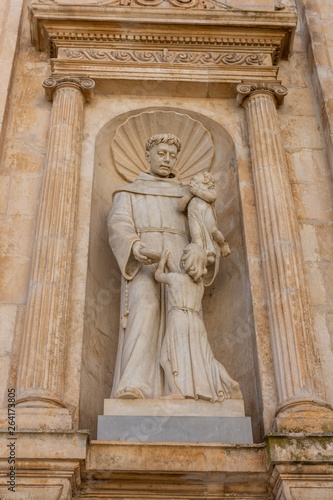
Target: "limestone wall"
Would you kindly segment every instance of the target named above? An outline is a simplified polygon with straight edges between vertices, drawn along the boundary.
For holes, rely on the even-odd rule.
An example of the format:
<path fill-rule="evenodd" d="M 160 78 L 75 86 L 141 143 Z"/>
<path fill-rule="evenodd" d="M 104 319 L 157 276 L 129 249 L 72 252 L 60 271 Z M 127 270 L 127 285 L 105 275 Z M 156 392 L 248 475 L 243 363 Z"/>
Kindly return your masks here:
<path fill-rule="evenodd" d="M 20 33 L 17 57 L 9 94 L 6 119 L 6 128 L 3 132 L 3 148 L 1 166 L 1 277 L 0 288 L 1 304 L 0 308 L 1 326 L 1 396 L 2 407 L 6 405 L 7 388 L 16 385 L 17 358 L 23 325 L 30 271 L 36 219 L 47 139 L 50 108 L 40 90 L 41 79 L 48 75 L 49 70 L 45 55 L 37 52 L 31 47 L 27 10 L 25 8 L 23 16 L 23 27 Z M 4 31 L 3 43 L 6 47 L 8 39 Z M 13 17 L 19 21 L 19 8 Z M 1 6 L 16 5 L 12 2 L 5 2 Z M 7 69 L 11 66 L 12 61 L 8 62 Z M 3 65 L 1 71 L 8 71 Z M 4 27 L 8 26 L 4 17 Z"/>

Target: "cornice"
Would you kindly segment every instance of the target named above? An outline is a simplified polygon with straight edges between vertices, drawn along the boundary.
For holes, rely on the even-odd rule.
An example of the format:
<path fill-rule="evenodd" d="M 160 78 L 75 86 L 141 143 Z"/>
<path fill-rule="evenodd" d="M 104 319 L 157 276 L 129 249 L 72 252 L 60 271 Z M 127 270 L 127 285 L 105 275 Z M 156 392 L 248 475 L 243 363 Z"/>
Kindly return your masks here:
<path fill-rule="evenodd" d="M 109 21 L 114 19 L 127 21 L 128 20 L 135 21 L 151 19 L 158 22 L 181 23 L 186 22 L 191 24 L 192 19 L 201 19 L 202 22 L 211 22 L 223 25 L 237 25 L 251 26 L 255 25 L 263 27 L 269 27 L 288 26 L 293 29 L 297 20 L 297 15 L 294 11 L 288 10 L 279 11 L 269 10 L 252 10 L 230 9 L 226 10 L 212 9 L 189 9 L 183 8 L 173 9 L 162 7 L 155 8 L 145 7 L 137 7 L 117 5 L 115 1 L 115 5 L 92 5 L 81 3 L 70 4 L 42 3 L 32 3 L 28 9 L 37 18 L 44 18 L 61 19 L 66 17 L 70 20 L 93 21 Z M 191 11 L 190 17 L 189 10 Z"/>

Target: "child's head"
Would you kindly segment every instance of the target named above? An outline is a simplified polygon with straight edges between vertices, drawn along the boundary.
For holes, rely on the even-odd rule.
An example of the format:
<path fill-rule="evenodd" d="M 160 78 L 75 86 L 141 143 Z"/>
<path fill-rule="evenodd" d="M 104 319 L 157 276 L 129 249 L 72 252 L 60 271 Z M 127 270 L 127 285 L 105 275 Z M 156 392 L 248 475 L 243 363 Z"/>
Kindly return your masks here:
<path fill-rule="evenodd" d="M 197 174 L 191 178 L 190 182 L 190 186 L 194 186 L 195 185 L 204 189 L 214 189 L 215 185 L 215 181 L 213 175 L 209 172 L 205 171 L 207 172 L 202 172 Z"/>

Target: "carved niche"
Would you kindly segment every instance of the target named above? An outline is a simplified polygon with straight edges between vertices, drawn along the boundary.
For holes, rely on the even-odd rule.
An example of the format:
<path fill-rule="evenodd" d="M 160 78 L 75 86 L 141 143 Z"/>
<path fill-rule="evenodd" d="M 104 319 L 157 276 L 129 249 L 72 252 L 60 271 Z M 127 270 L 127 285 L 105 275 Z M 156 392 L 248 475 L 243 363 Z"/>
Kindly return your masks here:
<path fill-rule="evenodd" d="M 120 274 L 118 266 L 108 244 L 107 219 L 110 210 L 113 191 L 134 180 L 141 171 L 147 171 L 149 164 L 145 161 L 144 146 L 149 136 L 169 130 L 180 138 L 182 146 L 176 167 L 180 179 L 185 185 L 196 172 L 208 170 L 213 174 L 220 194 L 216 206 L 219 226 L 229 242 L 232 251 L 230 256 L 222 262 L 219 274 L 205 295 L 203 303 L 204 318 L 207 322 L 207 330 L 214 355 L 225 366 L 231 377 L 240 382 L 247 414 L 251 414 L 255 435 L 259 430 L 261 421 L 258 388 L 258 378 L 252 314 L 248 273 L 245 267 L 245 250 L 243 242 L 239 195 L 237 184 L 235 145 L 227 130 L 218 122 L 199 113 L 179 108 L 153 107 L 134 110 L 114 118 L 105 124 L 96 136 L 94 178 L 93 188 L 86 303 L 85 340 L 82 381 L 83 387 L 98 382 L 88 394 L 82 391 L 81 409 L 83 426 L 96 421 L 96 415 L 103 413 L 102 403 L 104 397 L 109 397 L 114 373 L 120 321 Z M 90 376 L 98 368 L 99 373 L 107 374 L 101 378 Z"/>

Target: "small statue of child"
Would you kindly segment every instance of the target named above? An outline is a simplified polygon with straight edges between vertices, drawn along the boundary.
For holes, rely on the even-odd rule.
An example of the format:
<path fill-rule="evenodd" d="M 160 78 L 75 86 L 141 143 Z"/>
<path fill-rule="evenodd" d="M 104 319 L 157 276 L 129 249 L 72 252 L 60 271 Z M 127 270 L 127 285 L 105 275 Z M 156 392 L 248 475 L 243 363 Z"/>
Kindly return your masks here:
<path fill-rule="evenodd" d="M 238 383 L 231 378 L 221 363 L 215 359 L 207 338 L 207 334 L 203 320 L 201 305 L 204 292 L 204 285 L 202 279 L 195 281 L 187 272 L 177 272 L 177 268 L 169 251 L 165 250 L 162 255 L 155 273 L 156 280 L 167 285 L 167 313 L 166 330 L 161 351 L 161 364 L 164 371 L 169 393 L 163 398 L 172 399 L 181 399 L 185 398 L 202 399 L 210 401 L 222 401 L 226 398 L 241 399 L 242 395 Z M 168 266 L 169 273 L 165 267 Z"/>
<path fill-rule="evenodd" d="M 230 253 L 230 249 L 221 232 L 217 227 L 217 220 L 215 207 L 215 203 L 217 196 L 215 189 L 215 180 L 211 173 L 207 172 L 203 172 L 198 174 L 191 178 L 187 194 L 182 197 L 179 203 L 179 209 L 183 211 L 187 210 L 189 227 L 191 236 L 192 243 L 197 244 L 206 250 L 208 263 L 212 265 L 221 252 L 222 257 L 227 257 Z"/>

